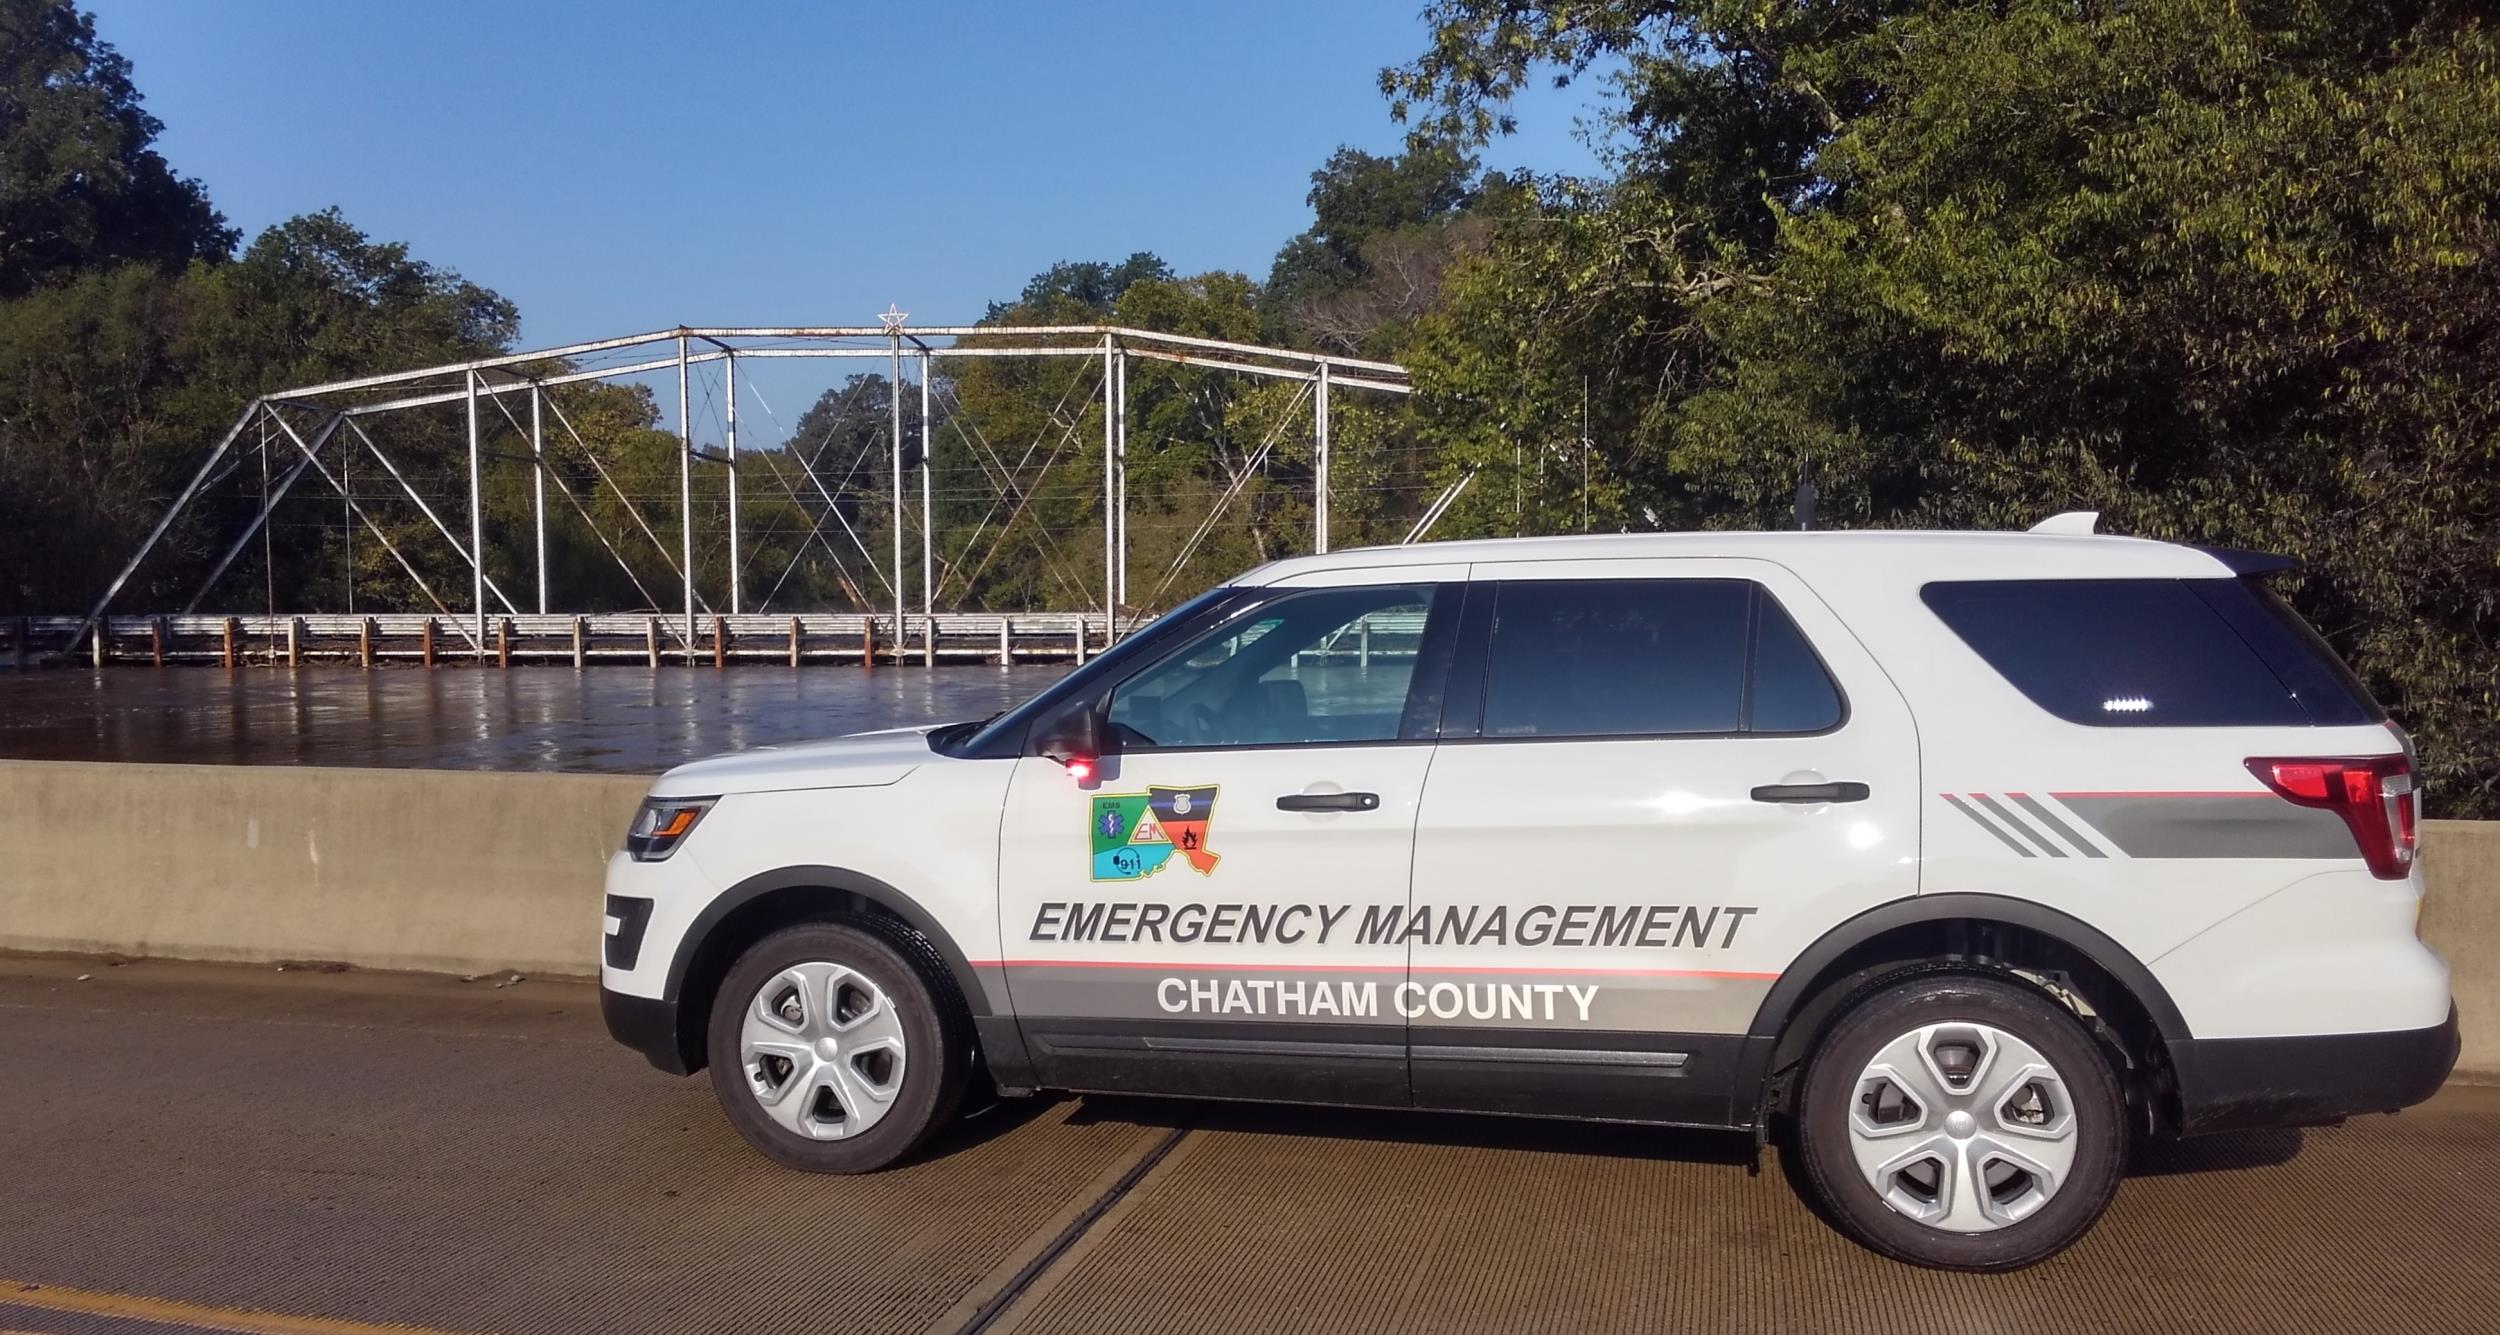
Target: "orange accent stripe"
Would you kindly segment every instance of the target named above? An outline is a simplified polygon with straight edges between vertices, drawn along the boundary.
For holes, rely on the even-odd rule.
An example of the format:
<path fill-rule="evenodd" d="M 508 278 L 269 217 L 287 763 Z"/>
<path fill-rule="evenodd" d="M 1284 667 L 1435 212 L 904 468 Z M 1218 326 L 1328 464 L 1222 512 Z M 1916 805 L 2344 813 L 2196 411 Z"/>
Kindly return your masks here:
<path fill-rule="evenodd" d="M 1182 971 L 1409 973 L 1408 965 L 1386 965 L 1229 962 L 1180 962 L 1105 960 L 1012 959 L 967 961 L 975 968 L 1083 968 Z M 1771 980 L 1781 976 L 1775 972 L 1683 969 L 1617 968 L 1604 967 L 1572 968 L 1537 966 L 1451 966 L 1426 967 L 1412 971 L 1427 974 L 1470 974 L 1668 977 L 1746 980 Z"/>

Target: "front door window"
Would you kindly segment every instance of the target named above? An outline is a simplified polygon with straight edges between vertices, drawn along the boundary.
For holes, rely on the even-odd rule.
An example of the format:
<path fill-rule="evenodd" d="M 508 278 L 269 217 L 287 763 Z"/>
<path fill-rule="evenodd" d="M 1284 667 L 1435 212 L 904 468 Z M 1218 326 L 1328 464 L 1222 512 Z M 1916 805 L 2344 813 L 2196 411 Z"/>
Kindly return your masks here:
<path fill-rule="evenodd" d="M 1253 746 L 1386 742 L 1400 737 L 1414 683 L 1432 592 L 1431 586 L 1377 586 L 1300 591 L 1245 611 L 1123 684 L 1113 696 L 1107 719 L 1121 749 L 1205 750 Z"/>

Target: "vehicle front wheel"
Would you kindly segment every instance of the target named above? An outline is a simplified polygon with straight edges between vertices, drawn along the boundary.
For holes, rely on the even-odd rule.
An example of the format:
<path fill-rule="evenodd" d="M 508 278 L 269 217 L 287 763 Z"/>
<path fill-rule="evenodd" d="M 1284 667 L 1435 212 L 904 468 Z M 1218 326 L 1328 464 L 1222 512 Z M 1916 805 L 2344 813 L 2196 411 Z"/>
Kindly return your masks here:
<path fill-rule="evenodd" d="M 1936 974 L 1875 991 L 1844 1013 L 1811 1056 L 1795 1112 L 1804 1177 L 1839 1226 L 1863 1245 L 1894 1258 L 1939 1269 L 2007 1271 L 2042 1261 L 2071 1245 L 2101 1216 L 2114 1194 L 2125 1163 L 2126 1113 L 2122 1090 L 2107 1058 L 2073 1013 L 2017 981 L 1972 974 Z"/>
<path fill-rule="evenodd" d="M 709 1063 L 717 1095 L 732 1126 L 755 1148 L 782 1165 L 810 1172 L 857 1173 L 883 1168 L 908 1154 L 951 1115 L 964 1087 L 967 1063 L 961 1025 L 906 956 L 878 935 L 847 925 L 810 924 L 779 931 L 752 946 L 727 972 L 713 1003 L 707 1035 Z"/>

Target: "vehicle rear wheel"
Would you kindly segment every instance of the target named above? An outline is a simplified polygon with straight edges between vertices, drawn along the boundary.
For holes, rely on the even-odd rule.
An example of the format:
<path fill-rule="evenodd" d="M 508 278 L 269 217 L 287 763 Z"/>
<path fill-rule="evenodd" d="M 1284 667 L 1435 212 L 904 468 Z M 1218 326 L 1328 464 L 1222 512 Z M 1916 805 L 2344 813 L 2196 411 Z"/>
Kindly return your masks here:
<path fill-rule="evenodd" d="M 2122 1090 L 2104 1053 L 2071 1012 L 2019 982 L 1973 974 L 1938 974 L 1912 979 L 1874 992 L 1847 1009 L 1811 1056 L 1795 1112 L 1805 1178 L 1840 1228 L 1874 1251 L 1915 1264 L 1955 1270 L 1998 1271 L 2035 1264 L 2070 1246 L 2101 1216 L 2114 1194 L 2125 1163 L 2126 1117 Z"/>
<path fill-rule="evenodd" d="M 777 932 L 752 946 L 728 971 L 715 998 L 707 1032 L 709 1063 L 717 1095 L 732 1126 L 756 1149 L 785 1166 L 810 1172 L 857 1173 L 883 1168 L 909 1153 L 951 1116 L 965 1084 L 968 1048 L 962 1023 L 908 959 L 878 935 L 847 925 L 809 924 Z"/>

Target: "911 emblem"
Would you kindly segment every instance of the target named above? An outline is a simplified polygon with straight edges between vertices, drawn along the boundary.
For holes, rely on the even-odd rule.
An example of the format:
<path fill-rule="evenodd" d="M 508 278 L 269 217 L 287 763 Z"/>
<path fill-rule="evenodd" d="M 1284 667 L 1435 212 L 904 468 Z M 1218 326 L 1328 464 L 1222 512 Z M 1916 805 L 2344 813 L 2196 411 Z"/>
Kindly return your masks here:
<path fill-rule="evenodd" d="M 1207 847 L 1208 829 L 1217 793 L 1215 786 L 1183 788 L 1151 787 L 1143 793 L 1095 795 L 1090 802 L 1091 878 L 1097 881 L 1138 881 L 1163 869 L 1177 852 L 1200 875 L 1211 875 L 1221 858 Z"/>

